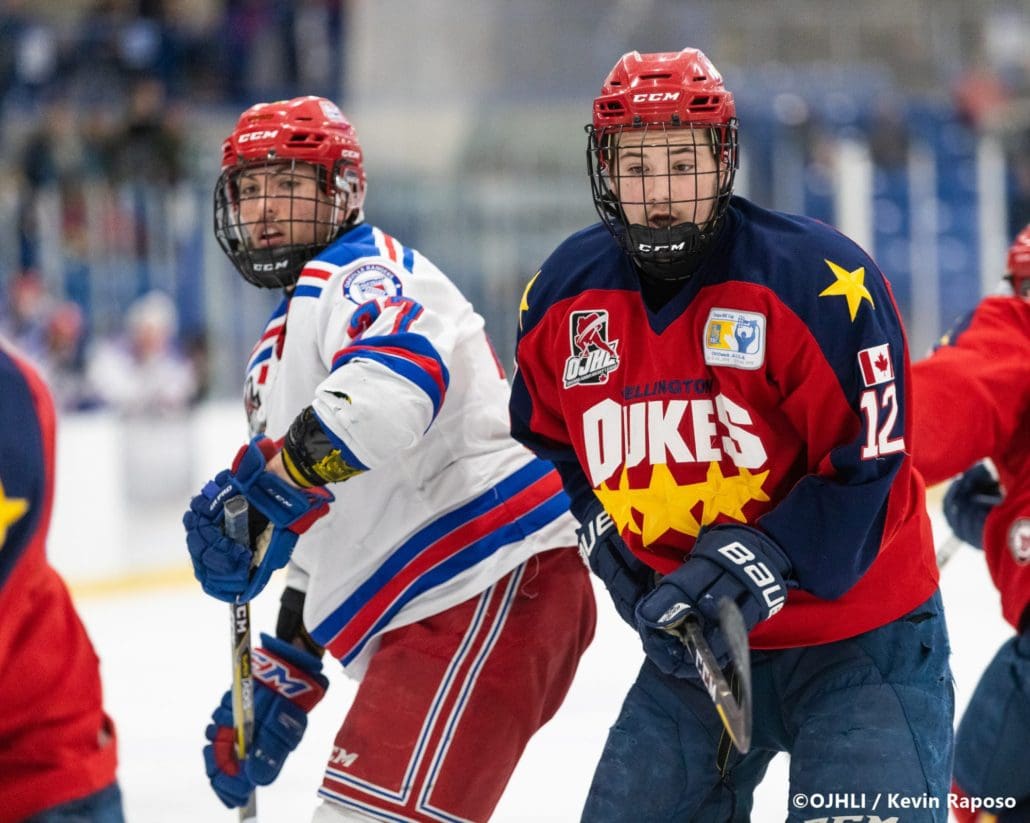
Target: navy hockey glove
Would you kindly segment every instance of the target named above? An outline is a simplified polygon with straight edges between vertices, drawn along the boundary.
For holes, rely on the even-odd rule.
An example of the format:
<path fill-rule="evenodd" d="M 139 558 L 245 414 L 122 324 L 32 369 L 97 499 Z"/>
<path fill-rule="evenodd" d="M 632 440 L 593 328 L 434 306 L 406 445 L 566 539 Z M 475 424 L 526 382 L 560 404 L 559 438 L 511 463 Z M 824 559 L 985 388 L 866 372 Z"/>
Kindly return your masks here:
<path fill-rule="evenodd" d="M 663 672 L 680 677 L 697 677 L 696 669 L 678 634 L 669 633 L 678 629 L 688 616 L 697 617 L 705 638 L 721 667 L 730 659 L 729 648 L 718 622 L 718 602 L 724 597 L 731 599 L 740 608 L 748 632 L 759 622 L 776 613 L 785 603 L 790 564 L 783 552 L 769 537 L 754 529 L 742 526 L 720 526 L 702 533 L 684 564 L 661 579 L 653 592 L 642 599 L 636 609 L 637 627 L 642 637 L 645 653 Z"/>
<path fill-rule="evenodd" d="M 597 503 L 591 507 L 583 523 L 577 531 L 579 548 L 592 571 L 603 581 L 619 615 L 636 631 L 635 607 L 640 598 L 654 588 L 654 571 L 633 555 L 620 536 L 613 521 L 601 504 Z"/>
<path fill-rule="evenodd" d="M 982 549 L 983 533 L 986 519 L 992 509 L 1002 501 L 1002 495 L 999 483 L 983 463 L 978 463 L 964 473 L 950 485 L 943 499 L 943 511 L 948 524 L 956 536 L 971 546 Z"/>
<path fill-rule="evenodd" d="M 206 771 L 213 789 L 223 803 L 229 808 L 245 806 L 256 785 L 269 785 L 278 776 L 288 754 L 297 747 L 306 729 L 307 715 L 325 694 L 329 681 L 321 672 L 323 664 L 317 657 L 282 640 L 261 634 L 263 646 L 254 650 L 252 657 L 255 723 L 251 747 L 242 765 L 236 756 L 231 691 L 227 691 L 212 716 L 213 721 L 205 731 L 210 744 L 203 749 Z"/>
<path fill-rule="evenodd" d="M 187 535 L 187 544 L 196 576 L 206 593 L 220 600 L 246 602 L 258 594 L 267 583 L 272 573 L 287 563 L 299 536 L 327 512 L 334 496 L 322 487 L 298 489 L 264 468 L 277 452 L 275 444 L 267 437 L 257 436 L 239 451 L 231 469 L 222 471 L 193 498 L 183 520 Z M 233 541 L 224 534 L 224 501 L 240 493 L 250 502 L 250 522 L 254 545 L 259 546 L 257 567 L 251 570 L 252 549 Z"/>

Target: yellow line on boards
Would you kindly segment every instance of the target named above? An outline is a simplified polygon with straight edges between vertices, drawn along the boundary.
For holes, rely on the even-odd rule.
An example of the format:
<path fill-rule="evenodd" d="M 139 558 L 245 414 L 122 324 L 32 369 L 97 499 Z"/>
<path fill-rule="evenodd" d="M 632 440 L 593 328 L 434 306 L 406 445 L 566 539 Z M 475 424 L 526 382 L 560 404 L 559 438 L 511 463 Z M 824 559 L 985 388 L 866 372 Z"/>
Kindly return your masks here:
<path fill-rule="evenodd" d="M 116 595 L 129 595 L 159 589 L 183 586 L 187 583 L 197 585 L 192 570 L 189 566 L 181 567 L 176 566 L 144 571 L 131 572 L 94 580 L 70 580 L 68 584 L 73 596 L 80 599 Z"/>

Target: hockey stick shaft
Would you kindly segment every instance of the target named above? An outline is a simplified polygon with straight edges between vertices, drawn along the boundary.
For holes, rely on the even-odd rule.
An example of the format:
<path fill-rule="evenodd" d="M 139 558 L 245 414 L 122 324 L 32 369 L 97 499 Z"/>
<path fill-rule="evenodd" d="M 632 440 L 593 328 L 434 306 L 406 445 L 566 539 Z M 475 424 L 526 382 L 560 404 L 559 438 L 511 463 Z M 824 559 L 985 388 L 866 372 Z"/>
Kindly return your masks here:
<path fill-rule="evenodd" d="M 232 657 L 233 680 L 232 685 L 232 700 L 235 737 L 235 747 L 238 760 L 242 763 L 251 747 L 254 726 L 253 681 L 252 672 L 250 610 L 249 602 L 245 603 L 234 602 L 230 605 L 231 619 Z M 226 501 L 224 506 L 225 516 L 225 532 L 233 541 L 249 546 L 248 503 L 243 496 L 238 495 Z M 246 823 L 257 820 L 256 792 L 251 792 L 247 805 L 239 809 L 239 822 Z"/>
<path fill-rule="evenodd" d="M 936 562 L 939 569 L 943 569 L 946 564 L 951 560 L 964 543 L 957 535 L 952 534 L 944 540 L 936 550 Z"/>
<path fill-rule="evenodd" d="M 735 747 L 744 754 L 749 747 L 745 742 L 742 721 L 742 710 L 716 660 L 703 636 L 700 627 L 694 619 L 685 624 L 682 640 L 692 658 L 696 668 L 721 720 Z"/>
<path fill-rule="evenodd" d="M 744 755 L 749 750 L 751 739 L 751 684 L 749 652 L 746 629 L 738 608 L 730 601 L 725 599 L 719 604 L 720 626 L 729 644 L 738 686 L 736 693 L 729 684 L 704 636 L 700 623 L 696 617 L 689 615 L 677 631 L 695 666 L 734 747 Z"/>

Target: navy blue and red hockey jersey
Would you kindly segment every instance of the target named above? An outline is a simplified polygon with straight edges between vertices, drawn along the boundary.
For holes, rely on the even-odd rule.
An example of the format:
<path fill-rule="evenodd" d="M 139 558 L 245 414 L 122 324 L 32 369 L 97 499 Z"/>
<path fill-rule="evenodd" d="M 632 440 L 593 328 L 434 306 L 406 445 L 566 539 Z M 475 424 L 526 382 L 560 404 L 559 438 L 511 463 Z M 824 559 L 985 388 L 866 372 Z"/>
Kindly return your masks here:
<path fill-rule="evenodd" d="M 942 482 L 988 456 L 995 464 L 1005 499 L 989 515 L 984 528 L 983 545 L 990 574 L 1000 593 L 1004 618 L 1019 630 L 1030 620 L 1030 413 L 1030 300 L 1014 296 L 993 296 L 984 299 L 971 314 L 962 319 L 931 356 L 913 365 L 913 396 L 916 439 L 913 450 L 916 466 L 930 485 Z"/>
<path fill-rule="evenodd" d="M 701 267 L 665 305 L 653 312 L 643 300 L 638 274 L 607 230 L 599 223 L 568 238 L 527 285 L 520 307 L 516 370 L 510 406 L 514 436 L 558 466 L 576 514 L 581 518 L 596 495 L 634 553 L 658 572 L 667 573 L 682 563 L 702 529 L 718 524 L 744 523 L 774 538 L 790 559 L 797 584 L 783 609 L 750 633 L 754 648 L 777 648 L 824 643 L 856 635 L 897 618 L 926 600 L 937 587 L 937 573 L 921 478 L 912 470 L 908 408 L 909 364 L 905 338 L 889 286 L 873 261 L 852 242 L 824 223 L 766 210 L 734 197 L 724 225 Z"/>
<path fill-rule="evenodd" d="M 45 549 L 53 498 L 55 414 L 50 394 L 33 370 L 0 341 L 0 821 L 18 821 L 56 805 L 92 794 L 115 782 L 116 750 L 113 725 L 102 707 L 98 660 L 63 582 L 47 561 Z"/>

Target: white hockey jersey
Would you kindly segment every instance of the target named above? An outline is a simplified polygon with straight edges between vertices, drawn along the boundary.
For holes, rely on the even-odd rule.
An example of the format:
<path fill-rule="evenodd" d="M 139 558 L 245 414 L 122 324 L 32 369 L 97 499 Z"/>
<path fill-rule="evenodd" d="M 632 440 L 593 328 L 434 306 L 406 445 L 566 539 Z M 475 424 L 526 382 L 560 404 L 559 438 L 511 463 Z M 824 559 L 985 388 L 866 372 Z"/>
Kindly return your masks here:
<path fill-rule="evenodd" d="M 301 537 L 290 561 L 287 584 L 307 592 L 303 619 L 312 636 L 338 658 L 351 676 L 361 677 L 382 633 L 441 611 L 476 595 L 537 552 L 575 544 L 575 523 L 556 471 L 509 437 L 508 383 L 484 331 L 484 321 L 454 285 L 426 258 L 370 225 L 362 224 L 345 234 L 305 266 L 293 293 L 273 314 L 248 363 L 244 398 L 252 433 L 282 438 L 297 414 L 310 404 L 350 465 L 369 470 L 329 487 L 336 497 L 329 513 Z"/>

